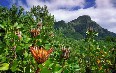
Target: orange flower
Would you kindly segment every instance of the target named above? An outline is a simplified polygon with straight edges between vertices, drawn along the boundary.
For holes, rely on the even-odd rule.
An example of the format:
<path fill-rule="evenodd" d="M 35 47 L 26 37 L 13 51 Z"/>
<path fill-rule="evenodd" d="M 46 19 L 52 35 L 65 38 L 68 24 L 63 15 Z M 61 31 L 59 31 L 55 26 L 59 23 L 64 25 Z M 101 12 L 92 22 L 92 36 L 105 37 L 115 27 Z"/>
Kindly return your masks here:
<path fill-rule="evenodd" d="M 40 34 L 40 30 L 38 29 L 32 29 L 31 32 L 31 36 L 34 37 L 35 37 Z"/>
<path fill-rule="evenodd" d="M 42 47 L 32 46 L 31 45 L 30 50 L 33 56 L 37 62 L 37 63 L 41 64 L 45 62 L 48 58 L 51 53 L 52 53 L 53 49 L 52 48 L 48 50 L 46 50 Z"/>

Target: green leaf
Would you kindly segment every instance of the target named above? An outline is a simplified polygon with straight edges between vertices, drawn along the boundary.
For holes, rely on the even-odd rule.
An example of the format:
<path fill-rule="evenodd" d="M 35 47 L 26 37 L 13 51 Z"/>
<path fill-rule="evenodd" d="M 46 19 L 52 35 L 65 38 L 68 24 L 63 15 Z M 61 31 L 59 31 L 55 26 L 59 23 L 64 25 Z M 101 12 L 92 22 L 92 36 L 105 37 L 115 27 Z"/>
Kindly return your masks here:
<path fill-rule="evenodd" d="M 79 65 L 74 65 L 74 68 L 79 69 Z"/>
<path fill-rule="evenodd" d="M 9 68 L 9 64 L 7 63 L 2 63 L 4 64 L 0 64 L 0 70 L 8 70 Z"/>
<path fill-rule="evenodd" d="M 14 27 L 16 27 L 18 29 L 24 26 L 22 25 L 24 24 L 18 24 L 17 21 L 14 25 Z"/>
<path fill-rule="evenodd" d="M 62 67 L 60 70 L 53 72 L 56 73 L 60 73 L 64 70 L 63 69 Z"/>
<path fill-rule="evenodd" d="M 30 65 L 27 65 L 25 71 L 25 73 L 30 73 Z"/>
<path fill-rule="evenodd" d="M 16 48 L 16 52 L 22 52 L 21 49 L 22 51 L 22 47 L 21 46 L 17 46 Z"/>
<path fill-rule="evenodd" d="M 45 44 L 45 49 L 50 49 L 51 45 L 52 44 Z"/>
<path fill-rule="evenodd" d="M 51 73 L 50 69 L 49 71 L 48 68 L 44 67 L 43 68 L 41 71 L 41 73 L 47 73 L 45 72 L 50 73 Z"/>
<path fill-rule="evenodd" d="M 23 61 L 24 66 L 26 63 L 27 65 L 27 61 Z"/>
<path fill-rule="evenodd" d="M 24 56 L 27 57 L 28 55 L 28 54 L 25 50 Z"/>
<path fill-rule="evenodd" d="M 44 63 L 47 68 L 51 63 L 50 59 L 49 59 Z"/>
<path fill-rule="evenodd" d="M 23 35 L 23 40 L 26 44 L 27 43 L 32 39 L 27 36 L 28 35 Z"/>
<path fill-rule="evenodd" d="M 51 63 L 49 66 L 50 69 L 54 64 L 55 63 Z"/>
<path fill-rule="evenodd" d="M 14 27 L 17 27 L 18 25 L 17 21 L 14 25 Z"/>
<path fill-rule="evenodd" d="M 11 68 L 12 72 L 14 72 L 19 69 L 17 67 L 18 65 L 18 61 L 16 60 L 15 59 Z"/>
<path fill-rule="evenodd" d="M 58 72 L 59 73 L 59 71 L 61 68 L 60 64 L 56 64 L 53 68 L 54 69 L 54 73 L 56 72 L 57 73 Z"/>
<path fill-rule="evenodd" d="M 1 23 L 0 26 L 1 28 L 5 28 L 4 27 Z"/>
<path fill-rule="evenodd" d="M 5 62 L 6 61 L 6 57 L 2 54 L 1 56 L 0 54 L 0 60 L 1 62 Z"/>

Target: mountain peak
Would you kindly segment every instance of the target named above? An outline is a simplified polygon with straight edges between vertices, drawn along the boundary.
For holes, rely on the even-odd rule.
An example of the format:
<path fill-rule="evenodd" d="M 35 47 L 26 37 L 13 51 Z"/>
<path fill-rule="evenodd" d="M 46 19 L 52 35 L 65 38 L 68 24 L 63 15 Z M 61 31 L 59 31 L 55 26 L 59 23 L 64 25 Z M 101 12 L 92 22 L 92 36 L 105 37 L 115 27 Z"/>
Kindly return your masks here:
<path fill-rule="evenodd" d="M 80 16 L 76 19 L 75 19 L 70 22 L 75 22 L 86 23 L 91 21 L 91 17 L 87 15 L 84 15 Z"/>
<path fill-rule="evenodd" d="M 55 24 L 56 27 L 54 28 L 61 28 L 62 26 L 63 30 L 62 31 L 65 35 L 65 36 L 69 37 L 69 36 L 73 37 L 77 39 L 78 39 L 80 35 L 80 37 L 85 37 L 86 36 L 86 32 L 89 27 L 94 28 L 92 29 L 99 33 L 98 38 L 101 39 L 102 39 L 108 36 L 116 37 L 116 34 L 111 32 L 106 29 L 102 28 L 100 25 L 95 22 L 96 21 L 91 20 L 91 17 L 87 15 L 82 15 L 84 16 L 79 16 L 78 18 L 71 21 L 67 23 L 63 22 L 65 21 L 57 22 Z"/>
<path fill-rule="evenodd" d="M 91 20 L 91 17 L 87 15 L 82 15 L 84 16 L 80 16 L 76 19 L 88 20 Z"/>

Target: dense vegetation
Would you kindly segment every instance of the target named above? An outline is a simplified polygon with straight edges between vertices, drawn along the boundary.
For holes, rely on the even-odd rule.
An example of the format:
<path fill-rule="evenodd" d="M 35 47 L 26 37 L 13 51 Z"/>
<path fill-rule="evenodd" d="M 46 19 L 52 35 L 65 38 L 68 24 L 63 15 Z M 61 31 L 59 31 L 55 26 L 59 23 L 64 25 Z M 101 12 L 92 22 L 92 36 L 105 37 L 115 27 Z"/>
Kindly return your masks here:
<path fill-rule="evenodd" d="M 73 23 L 65 25 L 61 23 L 62 24 L 56 25 L 56 23 L 54 27 L 54 18 L 48 11 L 46 6 L 42 7 L 38 6 L 33 6 L 29 12 L 24 12 L 24 9 L 21 7 L 17 8 L 14 4 L 12 8 L 8 9 L 4 7 L 0 7 L 0 72 L 3 73 L 12 73 L 10 72 L 19 73 L 46 73 L 97 73 L 114 73 L 116 68 L 116 43 L 111 40 L 116 38 L 112 38 L 108 37 L 105 41 L 104 43 L 104 40 L 95 40 L 95 39 L 99 33 L 93 29 L 90 29 L 94 27 L 88 26 L 90 28 L 86 29 L 82 30 L 81 33 L 73 33 L 78 30 L 79 30 L 80 27 L 75 29 L 71 26 L 79 26 L 75 23 Z M 87 21 L 83 20 L 78 22 L 83 22 L 83 24 L 87 23 L 89 21 Z M 76 37 L 82 38 L 79 40 L 74 40 L 77 39 Z M 63 26 L 60 29 L 59 26 Z M 83 38 L 83 35 L 87 37 Z M 67 33 L 71 33 L 72 34 L 67 34 Z M 64 23 L 66 22 L 61 21 Z"/>

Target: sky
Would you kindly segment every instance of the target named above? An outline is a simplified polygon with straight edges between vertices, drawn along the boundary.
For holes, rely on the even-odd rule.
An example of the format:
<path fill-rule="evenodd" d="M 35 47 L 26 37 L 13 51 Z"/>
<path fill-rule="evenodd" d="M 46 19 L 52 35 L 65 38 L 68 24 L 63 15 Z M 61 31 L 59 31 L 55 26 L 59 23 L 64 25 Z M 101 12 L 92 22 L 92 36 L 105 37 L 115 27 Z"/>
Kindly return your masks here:
<path fill-rule="evenodd" d="M 11 4 L 16 4 L 17 6 L 21 6 L 26 10 L 24 11 L 29 11 L 30 9 L 33 5 L 35 6 L 39 5 L 42 6 L 46 5 L 48 8 L 49 12 L 53 15 L 54 15 L 56 21 L 64 20 L 66 22 L 70 22 L 70 21 L 75 19 L 79 17 L 80 16 L 85 15 L 89 15 L 93 21 L 95 21 L 101 26 L 106 29 L 107 29 L 112 32 L 116 33 L 116 0 L 0 0 L 0 6 L 4 6 L 9 8 L 13 5 Z"/>

